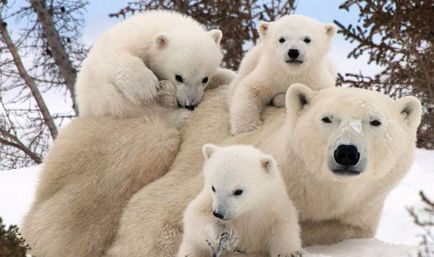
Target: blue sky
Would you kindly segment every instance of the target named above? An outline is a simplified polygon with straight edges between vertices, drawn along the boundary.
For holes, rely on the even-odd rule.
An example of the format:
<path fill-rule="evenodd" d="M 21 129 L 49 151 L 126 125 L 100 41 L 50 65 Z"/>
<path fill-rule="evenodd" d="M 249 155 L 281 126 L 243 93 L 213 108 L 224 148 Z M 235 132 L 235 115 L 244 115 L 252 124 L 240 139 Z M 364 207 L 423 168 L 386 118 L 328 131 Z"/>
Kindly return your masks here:
<path fill-rule="evenodd" d="M 296 13 L 312 17 L 322 22 L 331 22 L 334 20 L 338 20 L 344 24 L 349 23 L 353 23 L 357 21 L 357 16 L 358 14 L 354 8 L 351 9 L 350 12 L 345 11 L 338 8 L 340 4 L 344 2 L 343 0 L 297 0 L 297 6 Z"/>
<path fill-rule="evenodd" d="M 111 18 L 107 17 L 109 13 L 115 12 L 127 5 L 128 0 L 111 1 L 97 0 L 90 0 L 87 8 L 86 19 L 86 23 L 83 29 L 83 35 L 85 42 L 91 43 L 99 35 L 104 31 L 121 20 L 122 19 Z M 312 17 L 324 23 L 331 23 L 334 19 L 338 20 L 344 24 L 353 23 L 357 22 L 357 12 L 353 9 L 348 12 L 338 9 L 338 7 L 344 0 L 297 0 L 297 8 L 296 13 Z"/>

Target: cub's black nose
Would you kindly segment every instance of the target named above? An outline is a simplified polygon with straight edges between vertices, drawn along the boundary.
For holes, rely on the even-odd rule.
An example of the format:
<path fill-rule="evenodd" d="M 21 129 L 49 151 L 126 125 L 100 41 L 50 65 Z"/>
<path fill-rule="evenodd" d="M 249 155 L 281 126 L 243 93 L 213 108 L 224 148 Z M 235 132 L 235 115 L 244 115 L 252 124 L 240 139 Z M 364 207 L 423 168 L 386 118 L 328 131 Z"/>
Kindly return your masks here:
<path fill-rule="evenodd" d="M 223 219 L 224 216 L 221 214 L 215 211 L 213 211 L 213 215 L 218 218 L 221 219 Z"/>
<path fill-rule="evenodd" d="M 288 54 L 289 57 L 293 59 L 297 59 L 298 58 L 300 54 L 298 49 L 289 49 Z"/>
<path fill-rule="evenodd" d="M 185 105 L 185 108 L 189 110 L 194 110 L 195 109 L 197 105 Z"/>
<path fill-rule="evenodd" d="M 339 145 L 335 151 L 334 154 L 334 158 L 337 163 L 341 165 L 348 166 L 353 166 L 357 164 L 360 158 L 360 154 L 358 151 L 357 147 L 353 145 Z"/>

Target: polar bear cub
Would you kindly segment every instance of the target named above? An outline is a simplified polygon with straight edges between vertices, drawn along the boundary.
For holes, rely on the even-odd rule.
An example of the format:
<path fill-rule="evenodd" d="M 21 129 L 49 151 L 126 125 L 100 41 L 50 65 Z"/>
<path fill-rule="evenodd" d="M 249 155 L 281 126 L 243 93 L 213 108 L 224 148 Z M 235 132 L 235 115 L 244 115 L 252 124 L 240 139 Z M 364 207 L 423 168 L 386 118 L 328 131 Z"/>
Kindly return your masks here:
<path fill-rule="evenodd" d="M 99 38 L 92 47 L 78 75 L 76 86 L 76 92 L 78 105 L 81 116 L 95 116 L 136 117 L 146 114 L 146 110 L 157 100 L 161 89 L 166 93 L 172 91 L 175 105 L 179 105 L 191 110 L 201 101 L 205 88 L 215 81 L 219 83 L 229 83 L 234 76 L 233 72 L 219 68 L 222 58 L 220 47 L 222 32 L 218 30 L 206 31 L 203 26 L 193 19 L 175 12 L 158 10 L 160 11 L 148 11 L 134 16 L 112 27 Z"/>
<path fill-rule="evenodd" d="M 258 29 L 262 41 L 250 50 L 243 59 L 236 77 L 229 87 L 230 120 L 231 133 L 236 134 L 256 129 L 261 124 L 260 115 L 265 105 L 272 102 L 277 106 L 284 106 L 284 94 L 290 85 L 294 83 L 302 83 L 316 90 L 335 86 L 336 74 L 335 68 L 328 57 L 332 39 L 336 31 L 336 26 L 332 24 L 323 24 L 311 18 L 299 15 L 287 15 L 273 22 L 261 22 Z M 280 96 L 273 99 L 276 95 Z"/>
<path fill-rule="evenodd" d="M 283 180 L 275 160 L 270 156 L 251 146 L 245 145 L 236 145 L 221 147 L 211 144 L 205 144 L 202 149 L 205 160 L 203 171 L 205 179 L 204 188 L 185 210 L 183 219 L 184 225 L 184 234 L 177 257 L 216 256 L 225 256 L 231 252 L 240 252 L 252 256 L 264 256 L 279 257 L 302 256 L 300 232 L 296 210 L 288 196 Z"/>

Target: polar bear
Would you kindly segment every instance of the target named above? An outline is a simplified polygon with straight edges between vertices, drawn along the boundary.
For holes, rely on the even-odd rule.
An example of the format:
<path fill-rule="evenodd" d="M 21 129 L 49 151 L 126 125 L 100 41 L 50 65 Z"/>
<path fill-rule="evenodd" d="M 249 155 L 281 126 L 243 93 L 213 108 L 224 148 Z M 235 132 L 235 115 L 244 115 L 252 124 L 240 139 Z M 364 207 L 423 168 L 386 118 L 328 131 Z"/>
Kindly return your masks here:
<path fill-rule="evenodd" d="M 202 25 L 190 17 L 175 12 L 159 10 L 145 12 L 134 16 L 112 27 L 96 40 L 82 66 L 77 78 L 76 93 L 80 116 L 84 117 L 93 116 L 112 116 L 120 118 L 126 118 L 137 117 L 157 112 L 164 113 L 172 113 L 155 103 L 161 90 L 165 94 L 172 92 L 176 97 L 175 108 L 177 104 L 191 111 L 201 101 L 205 88 L 230 82 L 234 75 L 232 71 L 219 68 L 222 58 L 220 47 L 222 31 L 214 29 L 207 32 Z M 173 107 L 173 101 L 169 102 L 162 101 L 163 107 Z M 185 115 L 186 110 L 181 108 L 175 115 Z"/>
<path fill-rule="evenodd" d="M 131 196 L 143 186 L 164 175 L 175 158 L 180 142 L 180 131 L 158 116 L 154 117 L 130 119 L 118 119 L 111 117 L 79 117 L 61 130 L 53 146 L 44 158 L 43 170 L 40 175 L 40 180 L 32 207 L 23 219 L 21 232 L 31 246 L 32 256 L 56 257 L 60 256 L 89 257 L 100 257 L 114 240 L 122 211 Z M 129 163 L 121 167 L 117 165 L 120 158 Z M 144 152 L 148 153 L 145 159 L 141 159 Z M 126 147 L 129 152 L 123 152 Z"/>
<path fill-rule="evenodd" d="M 223 145 L 238 144 L 250 144 L 273 156 L 281 169 L 288 193 L 298 211 L 303 245 L 328 244 L 351 238 L 364 238 L 374 236 L 385 198 L 390 191 L 406 174 L 412 162 L 417 130 L 421 117 L 421 105 L 417 98 L 410 96 L 394 100 L 380 93 L 356 88 L 327 88 L 317 92 L 304 85 L 296 84 L 289 88 L 286 97 L 286 108 L 267 108 L 264 114 L 264 125 L 254 131 L 233 136 L 228 131 L 228 111 L 221 103 L 225 100 L 225 91 L 222 87 L 213 92 L 192 115 L 183 130 L 183 140 L 178 154 L 169 172 L 163 177 L 144 187 L 131 198 L 123 213 L 117 237 L 105 256 L 115 257 L 124 256 L 174 256 L 182 239 L 182 213 L 186 206 L 201 190 L 204 182 L 200 172 L 203 159 L 199 157 L 202 145 L 208 143 Z"/>
<path fill-rule="evenodd" d="M 234 145 L 222 147 L 212 144 L 205 144 L 202 149 L 205 161 L 203 172 L 205 179 L 204 188 L 188 206 L 184 213 L 183 239 L 177 257 L 220 256 L 225 253 L 236 252 L 257 256 L 288 257 L 302 256 L 301 247 L 300 231 L 296 209 L 288 197 L 283 179 L 273 157 L 249 145 Z"/>
<path fill-rule="evenodd" d="M 275 106 L 282 106 L 284 102 L 284 94 L 290 85 L 294 83 L 302 83 L 316 90 L 335 86 L 336 74 L 335 67 L 329 59 L 328 54 L 332 39 L 336 31 L 336 26 L 332 24 L 323 24 L 311 18 L 299 15 L 287 15 L 273 22 L 261 22 L 258 29 L 261 39 L 261 43 L 251 49 L 243 59 L 236 77 L 231 84 L 229 92 L 231 134 L 237 134 L 255 129 L 261 125 L 260 115 L 266 105 L 272 101 Z"/>
<path fill-rule="evenodd" d="M 329 88 L 316 92 L 305 86 L 295 85 L 288 90 L 286 108 L 265 108 L 264 125 L 253 131 L 233 136 L 229 132 L 229 116 L 226 104 L 227 87 L 223 86 L 207 91 L 203 100 L 181 131 L 161 124 L 164 120 L 158 115 L 152 123 L 143 117 L 129 120 L 105 119 L 92 117 L 75 119 L 61 132 L 44 164 L 36 200 L 23 223 L 22 231 L 35 256 L 58 256 L 59 252 L 66 256 L 131 256 L 175 256 L 182 238 L 182 214 L 188 204 L 203 189 L 202 161 L 201 147 L 207 143 L 223 145 L 238 144 L 250 144 L 273 156 L 280 168 L 288 192 L 298 212 L 303 245 L 326 244 L 353 238 L 373 237 L 376 229 L 385 197 L 407 172 L 412 162 L 417 130 L 421 116 L 421 102 L 410 96 L 395 100 L 379 93 L 357 88 Z M 334 153 L 342 143 L 351 147 L 343 147 L 334 162 Z M 361 162 L 354 163 L 357 156 Z"/>

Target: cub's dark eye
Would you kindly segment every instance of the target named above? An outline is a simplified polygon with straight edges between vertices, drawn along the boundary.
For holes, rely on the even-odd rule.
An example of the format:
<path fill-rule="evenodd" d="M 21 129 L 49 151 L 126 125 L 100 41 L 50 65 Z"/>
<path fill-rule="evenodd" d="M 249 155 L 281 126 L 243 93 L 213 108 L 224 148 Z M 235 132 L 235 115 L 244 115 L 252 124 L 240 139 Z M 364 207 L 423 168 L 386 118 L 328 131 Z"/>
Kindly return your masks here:
<path fill-rule="evenodd" d="M 243 190 L 239 189 L 237 191 L 236 189 L 233 193 L 234 196 L 240 196 L 243 192 Z"/>
<path fill-rule="evenodd" d="M 312 40 L 308 37 L 305 37 L 303 41 L 307 44 L 309 44 L 311 41 Z"/>
<path fill-rule="evenodd" d="M 284 43 L 286 41 L 285 38 L 281 37 L 279 40 L 280 43 Z"/>
<path fill-rule="evenodd" d="M 202 81 L 202 83 L 207 83 L 208 81 L 208 77 L 205 77 Z"/>
<path fill-rule="evenodd" d="M 215 187 L 213 185 L 211 188 L 213 192 L 216 192 Z"/>
<path fill-rule="evenodd" d="M 182 76 L 178 75 L 176 75 L 175 78 L 177 81 L 182 83 L 184 81 Z"/>
<path fill-rule="evenodd" d="M 382 123 L 378 120 L 372 120 L 371 122 L 370 120 L 370 125 L 375 126 L 376 126 L 376 127 L 381 125 Z"/>
<path fill-rule="evenodd" d="M 331 119 L 328 117 L 324 117 L 320 120 L 322 120 L 322 122 L 327 123 L 332 123 Z"/>

